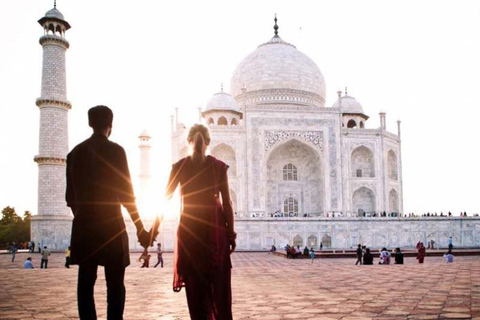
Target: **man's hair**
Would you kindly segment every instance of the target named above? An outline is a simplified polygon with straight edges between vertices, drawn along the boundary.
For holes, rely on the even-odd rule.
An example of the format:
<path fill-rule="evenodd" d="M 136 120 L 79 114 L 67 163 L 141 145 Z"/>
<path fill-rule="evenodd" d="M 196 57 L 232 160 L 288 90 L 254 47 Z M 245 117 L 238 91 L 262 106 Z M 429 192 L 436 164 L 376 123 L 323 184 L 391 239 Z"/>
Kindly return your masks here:
<path fill-rule="evenodd" d="M 111 126 L 113 121 L 113 113 L 111 109 L 106 106 L 100 105 L 93 107 L 88 111 L 89 126 L 93 128 L 94 129 L 103 129 L 107 128 Z"/>

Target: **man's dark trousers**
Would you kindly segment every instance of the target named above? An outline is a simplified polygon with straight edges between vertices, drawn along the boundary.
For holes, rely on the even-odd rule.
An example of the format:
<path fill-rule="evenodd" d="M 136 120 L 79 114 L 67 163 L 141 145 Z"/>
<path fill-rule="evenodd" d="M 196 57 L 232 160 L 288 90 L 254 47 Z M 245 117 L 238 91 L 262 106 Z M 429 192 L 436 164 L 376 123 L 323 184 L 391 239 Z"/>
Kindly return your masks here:
<path fill-rule="evenodd" d="M 77 291 L 79 315 L 81 320 L 92 320 L 97 319 L 94 298 L 94 287 L 97 277 L 98 264 L 91 262 L 79 264 L 78 282 Z M 117 264 L 113 265 L 106 265 L 104 268 L 107 287 L 107 320 L 119 320 L 123 319 L 123 314 L 124 310 L 126 290 L 125 289 L 124 282 L 125 268 L 120 265 Z"/>

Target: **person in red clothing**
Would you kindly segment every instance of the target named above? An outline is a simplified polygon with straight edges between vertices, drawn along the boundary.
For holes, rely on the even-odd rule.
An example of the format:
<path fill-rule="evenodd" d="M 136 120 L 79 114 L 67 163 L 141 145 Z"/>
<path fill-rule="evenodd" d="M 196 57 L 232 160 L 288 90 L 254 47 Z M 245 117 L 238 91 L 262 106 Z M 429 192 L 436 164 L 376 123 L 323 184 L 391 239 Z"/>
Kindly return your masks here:
<path fill-rule="evenodd" d="M 417 246 L 418 253 L 417 258 L 419 263 L 423 263 L 425 257 L 426 251 L 425 247 L 421 241 Z"/>
<path fill-rule="evenodd" d="M 205 126 L 196 124 L 191 128 L 187 139 L 193 148 L 193 154 L 180 160 L 172 166 L 167 191 L 167 199 L 171 197 L 176 188 L 180 184 L 181 206 L 181 213 L 177 235 L 174 265 L 174 277 L 173 290 L 178 293 L 185 286 L 188 307 L 191 319 L 196 320 L 211 320 L 215 319 L 232 320 L 231 267 L 230 255 L 236 248 L 236 234 L 234 230 L 234 218 L 232 204 L 230 197 L 227 174 L 228 166 L 223 162 L 205 153 L 211 139 L 208 130 Z"/>

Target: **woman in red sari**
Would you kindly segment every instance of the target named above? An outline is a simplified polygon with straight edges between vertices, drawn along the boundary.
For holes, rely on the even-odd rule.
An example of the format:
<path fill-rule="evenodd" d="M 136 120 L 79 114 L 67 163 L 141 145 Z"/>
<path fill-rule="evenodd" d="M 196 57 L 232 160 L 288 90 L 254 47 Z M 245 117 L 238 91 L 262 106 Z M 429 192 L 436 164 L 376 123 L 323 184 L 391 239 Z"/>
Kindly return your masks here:
<path fill-rule="evenodd" d="M 228 165 L 214 157 L 204 155 L 210 142 L 210 136 L 208 130 L 205 126 L 196 124 L 192 127 L 188 136 L 188 142 L 193 146 L 193 154 L 179 161 L 173 165 L 167 189 L 167 195 L 169 199 L 180 184 L 181 206 L 181 213 L 177 236 L 174 266 L 174 278 L 173 288 L 177 293 L 185 286 L 190 316 L 192 320 L 232 320 L 231 301 L 231 264 L 230 255 L 236 248 L 232 203 L 230 199 L 227 174 Z"/>
<path fill-rule="evenodd" d="M 425 257 L 426 251 L 425 247 L 421 241 L 417 246 L 418 253 L 417 258 L 419 263 L 424 263 L 424 259 Z"/>

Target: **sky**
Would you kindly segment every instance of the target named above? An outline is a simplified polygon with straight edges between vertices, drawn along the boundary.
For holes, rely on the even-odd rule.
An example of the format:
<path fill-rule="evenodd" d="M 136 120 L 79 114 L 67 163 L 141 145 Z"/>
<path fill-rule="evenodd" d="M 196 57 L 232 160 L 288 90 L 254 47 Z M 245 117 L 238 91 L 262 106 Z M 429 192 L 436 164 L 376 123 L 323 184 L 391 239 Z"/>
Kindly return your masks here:
<path fill-rule="evenodd" d="M 348 86 L 348 93 L 359 101 L 369 118 L 366 128 L 378 128 L 380 111 L 387 112 L 387 130 L 396 133 L 396 120 L 402 120 L 402 147 L 404 212 L 466 212 L 470 214 L 480 211 L 480 132 L 477 127 L 480 115 L 480 2 L 471 0 L 457 1 L 428 0 L 418 1 L 381 1 L 337 0 L 308 1 L 264 0 L 223 1 L 91 0 L 73 1 L 57 0 L 57 7 L 72 27 L 65 35 L 71 46 L 66 54 L 67 66 L 67 96 L 73 107 L 69 112 L 69 144 L 71 148 L 91 135 L 87 122 L 87 110 L 94 105 L 103 104 L 110 106 L 115 114 L 112 139 L 126 148 L 132 176 L 136 182 L 139 171 L 138 135 L 145 129 L 152 135 L 151 171 L 161 199 L 171 163 L 170 134 L 170 116 L 179 108 L 179 120 L 189 126 L 198 119 L 198 107 L 205 107 L 211 96 L 219 91 L 222 83 L 228 93 L 232 74 L 240 61 L 273 36 L 273 18 L 277 13 L 280 37 L 314 60 L 324 76 L 327 88 L 326 107 L 331 106 L 337 98 L 336 91 Z M 2 43 L 0 49 L 0 209 L 12 205 L 20 215 L 27 209 L 36 215 L 38 167 L 33 158 L 38 152 L 39 111 L 35 104 L 41 88 L 42 47 L 37 42 L 44 32 L 37 22 L 53 5 L 53 0 L 0 1 Z"/>

